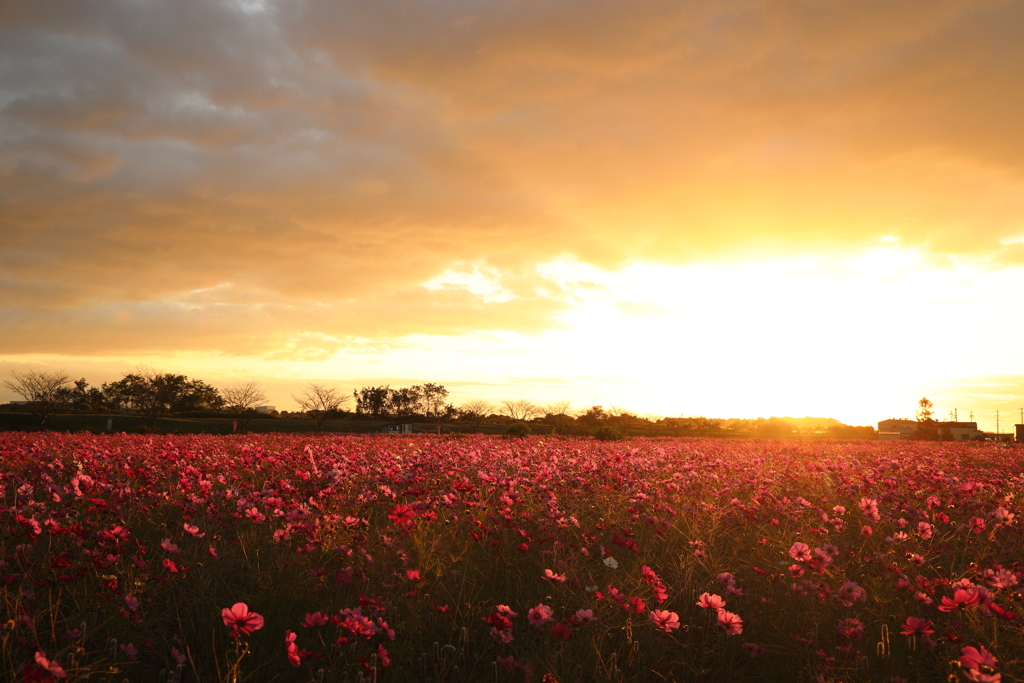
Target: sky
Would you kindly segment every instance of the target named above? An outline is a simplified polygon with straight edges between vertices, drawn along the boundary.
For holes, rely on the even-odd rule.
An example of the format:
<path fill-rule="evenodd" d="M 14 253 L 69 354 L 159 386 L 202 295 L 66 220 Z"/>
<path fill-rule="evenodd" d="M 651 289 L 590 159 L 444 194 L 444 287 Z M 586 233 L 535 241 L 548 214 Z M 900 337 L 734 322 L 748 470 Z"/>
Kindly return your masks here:
<path fill-rule="evenodd" d="M 922 394 L 934 400 L 937 417 L 973 415 L 983 430 L 1018 422 L 1024 399 L 1024 42 L 1024 3 L 1010 1 L 604 0 L 287 0 L 6 0 L 0 4 L 0 373 L 60 369 L 98 386 L 142 364 L 220 385 L 256 378 L 280 409 L 310 380 L 343 388 L 440 382 L 456 403 L 481 398 L 613 406 L 648 415 L 829 416 L 855 425 L 912 415 Z"/>

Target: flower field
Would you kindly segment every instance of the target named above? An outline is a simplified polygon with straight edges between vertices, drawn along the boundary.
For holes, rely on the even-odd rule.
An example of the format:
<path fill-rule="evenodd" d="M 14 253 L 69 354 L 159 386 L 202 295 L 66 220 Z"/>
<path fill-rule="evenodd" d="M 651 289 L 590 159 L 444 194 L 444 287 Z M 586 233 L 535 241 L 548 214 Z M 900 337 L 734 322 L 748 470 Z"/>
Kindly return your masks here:
<path fill-rule="evenodd" d="M 691 681 L 1013 681 L 1024 677 L 1020 591 L 1024 585 L 1024 545 L 1018 519 L 1024 479 L 1024 448 L 1009 445 L 908 442 L 838 442 L 657 439 L 617 442 L 548 438 L 438 437 L 176 436 L 0 433 L 1 582 L 5 619 L 0 678 L 15 681 L 561 681 Z"/>

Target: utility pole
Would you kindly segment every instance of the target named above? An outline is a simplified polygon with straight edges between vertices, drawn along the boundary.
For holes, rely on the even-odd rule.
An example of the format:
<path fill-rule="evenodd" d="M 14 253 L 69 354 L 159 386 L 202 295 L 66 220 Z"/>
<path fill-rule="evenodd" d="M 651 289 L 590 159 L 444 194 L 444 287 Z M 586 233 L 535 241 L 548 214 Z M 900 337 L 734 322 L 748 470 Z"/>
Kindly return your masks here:
<path fill-rule="evenodd" d="M 997 408 L 996 415 L 996 424 L 997 430 L 996 432 L 997 436 L 1000 432 L 999 423 L 999 411 Z"/>
<path fill-rule="evenodd" d="M 954 408 L 954 422 L 958 422 L 958 409 Z"/>

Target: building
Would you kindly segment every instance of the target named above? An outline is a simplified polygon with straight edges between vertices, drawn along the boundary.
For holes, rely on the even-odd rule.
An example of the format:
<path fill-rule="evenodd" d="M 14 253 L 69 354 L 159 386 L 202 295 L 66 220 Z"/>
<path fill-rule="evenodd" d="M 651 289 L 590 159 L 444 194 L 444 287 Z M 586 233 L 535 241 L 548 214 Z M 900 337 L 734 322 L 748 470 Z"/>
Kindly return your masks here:
<path fill-rule="evenodd" d="M 937 437 L 942 440 L 967 441 L 1002 440 L 1003 436 L 984 432 L 978 429 L 976 422 L 943 421 L 936 421 L 934 425 Z M 878 440 L 888 440 L 911 439 L 917 430 L 919 423 L 915 420 L 905 419 L 889 419 L 878 422 Z"/>
<path fill-rule="evenodd" d="M 1018 443 L 1024 443 L 1024 424 L 1014 424 L 1015 430 L 1015 441 Z"/>
<path fill-rule="evenodd" d="M 877 423 L 878 440 L 895 440 L 912 438 L 917 428 L 918 423 L 914 420 L 904 419 L 887 419 Z"/>
<path fill-rule="evenodd" d="M 255 413 L 270 414 L 276 412 L 276 406 L 259 406 L 255 408 Z"/>
<path fill-rule="evenodd" d="M 391 423 L 382 426 L 380 430 L 382 433 L 391 434 L 413 434 L 413 427 L 412 423 Z"/>

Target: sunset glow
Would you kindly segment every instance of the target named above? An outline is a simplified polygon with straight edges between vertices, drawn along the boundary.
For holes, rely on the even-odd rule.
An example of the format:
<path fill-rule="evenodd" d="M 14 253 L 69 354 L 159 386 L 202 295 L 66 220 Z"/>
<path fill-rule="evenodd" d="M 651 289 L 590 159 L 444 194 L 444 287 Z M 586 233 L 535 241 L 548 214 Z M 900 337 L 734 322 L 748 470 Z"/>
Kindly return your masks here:
<path fill-rule="evenodd" d="M 0 9 L 0 371 L 58 368 L 99 385 L 142 363 L 220 384 L 258 378 L 280 408 L 304 380 L 326 380 L 346 390 L 372 384 L 444 383 L 456 403 L 473 398 L 615 406 L 640 414 L 733 416 L 821 415 L 860 425 L 913 414 L 918 398 L 929 395 L 941 419 L 955 409 L 993 430 L 997 409 L 1011 425 L 1024 401 L 1024 140 L 1021 136 L 1024 14 L 1017 3 L 941 1 L 927 4 L 786 2 L 500 3 L 297 2 L 67 3 L 15 0 Z"/>

